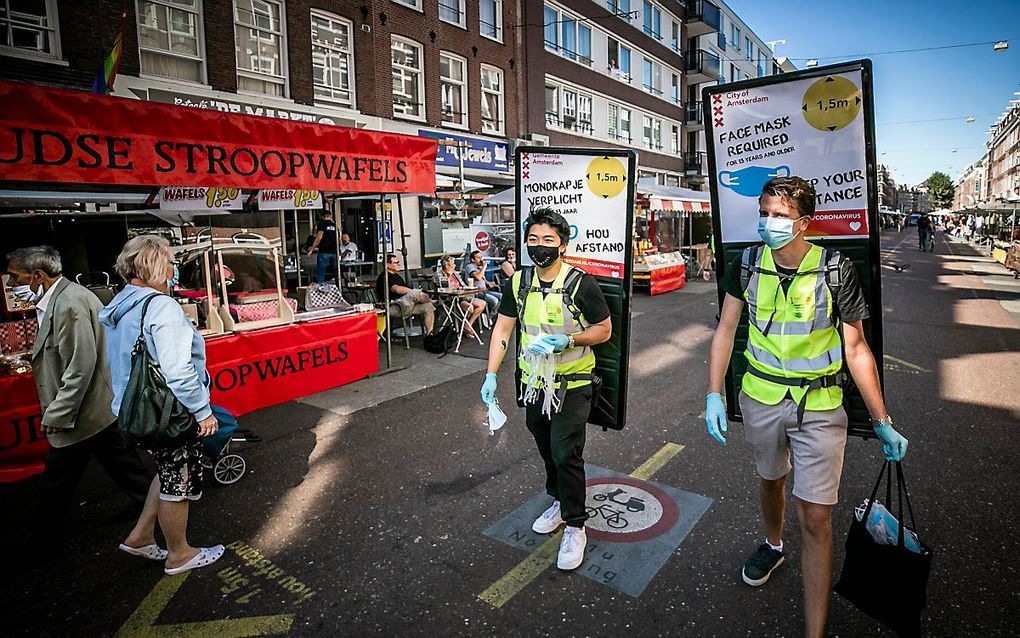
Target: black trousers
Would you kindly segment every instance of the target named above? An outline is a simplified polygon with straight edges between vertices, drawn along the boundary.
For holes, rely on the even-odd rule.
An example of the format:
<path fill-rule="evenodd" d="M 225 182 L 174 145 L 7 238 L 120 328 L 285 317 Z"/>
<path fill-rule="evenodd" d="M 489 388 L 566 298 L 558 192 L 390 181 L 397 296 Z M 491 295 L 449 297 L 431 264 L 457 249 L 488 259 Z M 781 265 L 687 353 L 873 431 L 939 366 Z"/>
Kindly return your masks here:
<path fill-rule="evenodd" d="M 137 451 L 127 444 L 114 424 L 91 437 L 66 447 L 51 448 L 46 457 L 36 512 L 33 520 L 31 534 L 34 541 L 43 542 L 56 538 L 63 519 L 72 502 L 73 496 L 91 458 L 95 458 L 118 486 L 138 505 L 144 503 L 153 475 L 142 462 Z"/>
<path fill-rule="evenodd" d="M 585 504 L 585 476 L 583 455 L 586 436 L 586 425 L 590 410 L 592 388 L 590 384 L 567 391 L 560 412 L 554 412 L 551 418 L 540 411 L 543 398 L 540 394 L 537 403 L 526 406 L 526 425 L 534 437 L 545 466 L 546 474 L 546 492 L 560 502 L 562 518 L 569 525 L 581 528 L 588 517 Z"/>

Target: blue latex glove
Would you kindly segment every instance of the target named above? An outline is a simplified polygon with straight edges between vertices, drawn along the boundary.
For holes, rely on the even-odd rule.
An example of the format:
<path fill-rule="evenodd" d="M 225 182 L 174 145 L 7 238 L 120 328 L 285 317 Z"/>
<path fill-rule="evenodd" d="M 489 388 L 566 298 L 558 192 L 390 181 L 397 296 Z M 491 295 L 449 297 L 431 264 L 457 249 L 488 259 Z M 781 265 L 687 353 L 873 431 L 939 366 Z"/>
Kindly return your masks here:
<path fill-rule="evenodd" d="M 720 393 L 711 393 L 706 396 L 706 409 L 705 414 L 707 431 L 712 437 L 722 445 L 726 445 L 726 440 L 723 435 L 728 429 L 728 424 L 726 416 L 726 410 Z"/>
<path fill-rule="evenodd" d="M 569 339 L 567 335 L 542 335 L 528 343 L 528 349 L 539 353 L 546 354 L 559 353 L 566 349 L 569 343 Z"/>
<path fill-rule="evenodd" d="M 874 430 L 876 435 L 883 441 L 883 452 L 887 460 L 900 462 L 905 456 L 908 444 L 908 440 L 901 435 L 889 424 L 882 424 Z"/>
<path fill-rule="evenodd" d="M 495 399 L 495 394 L 497 386 L 495 373 L 487 373 L 480 392 L 483 403 L 488 404 L 492 403 Z"/>

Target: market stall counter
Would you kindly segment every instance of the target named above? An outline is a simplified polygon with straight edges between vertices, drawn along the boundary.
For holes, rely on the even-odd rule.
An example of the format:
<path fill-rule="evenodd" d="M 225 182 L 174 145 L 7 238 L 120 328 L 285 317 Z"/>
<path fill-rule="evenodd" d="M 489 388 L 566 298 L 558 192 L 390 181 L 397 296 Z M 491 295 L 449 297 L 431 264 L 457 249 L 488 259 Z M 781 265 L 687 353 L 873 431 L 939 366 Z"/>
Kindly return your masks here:
<path fill-rule="evenodd" d="M 686 268 L 684 259 L 680 252 L 646 254 L 635 258 L 633 279 L 636 286 L 647 286 L 651 296 L 683 288 L 686 283 Z"/>

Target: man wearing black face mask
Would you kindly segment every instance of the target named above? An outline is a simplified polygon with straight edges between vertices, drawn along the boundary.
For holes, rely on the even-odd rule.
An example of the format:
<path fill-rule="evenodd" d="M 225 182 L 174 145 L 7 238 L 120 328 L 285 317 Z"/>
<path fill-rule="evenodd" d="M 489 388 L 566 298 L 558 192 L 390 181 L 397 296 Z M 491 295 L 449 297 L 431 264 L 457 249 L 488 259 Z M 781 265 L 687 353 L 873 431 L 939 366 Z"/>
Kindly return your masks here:
<path fill-rule="evenodd" d="M 591 375 L 596 362 L 591 347 L 609 340 L 612 330 L 609 308 L 595 278 L 561 261 L 570 235 L 570 226 L 561 215 L 549 209 L 536 209 L 527 219 L 524 230 L 528 253 L 536 266 L 523 268 L 512 275 L 508 292 L 502 296 L 490 346 L 487 373 L 481 391 L 482 400 L 488 405 L 495 400 L 496 373 L 505 356 L 511 331 L 518 324 L 521 355 L 517 362 L 524 385 L 538 386 L 524 354 L 552 356 L 555 364 L 554 388 L 543 387 L 526 407 L 526 424 L 536 441 L 546 469 L 546 491 L 553 500 L 551 505 L 533 524 L 533 531 L 547 535 L 566 523 L 557 561 L 559 569 L 572 570 L 582 563 L 586 541 L 584 523 L 586 519 L 584 459 L 585 429 L 592 398 Z M 552 391 L 556 396 L 548 413 L 542 409 Z"/>

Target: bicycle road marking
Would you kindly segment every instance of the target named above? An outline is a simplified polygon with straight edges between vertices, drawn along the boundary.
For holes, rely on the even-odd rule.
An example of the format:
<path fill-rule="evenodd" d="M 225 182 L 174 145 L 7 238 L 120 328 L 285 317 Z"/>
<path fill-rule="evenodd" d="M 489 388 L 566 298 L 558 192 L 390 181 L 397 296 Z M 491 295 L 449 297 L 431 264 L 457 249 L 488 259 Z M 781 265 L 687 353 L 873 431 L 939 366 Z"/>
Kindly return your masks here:
<path fill-rule="evenodd" d="M 498 609 L 539 576 L 544 570 L 555 562 L 558 552 L 562 530 L 555 533 L 537 549 L 479 595 L 479 599 Z M 685 446 L 673 443 L 667 443 L 628 476 L 641 480 L 648 480 L 667 463 L 683 450 Z"/>

